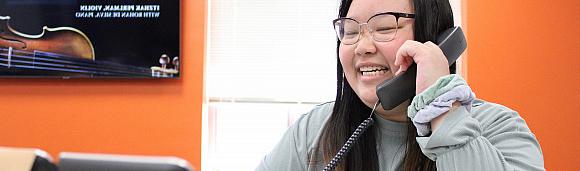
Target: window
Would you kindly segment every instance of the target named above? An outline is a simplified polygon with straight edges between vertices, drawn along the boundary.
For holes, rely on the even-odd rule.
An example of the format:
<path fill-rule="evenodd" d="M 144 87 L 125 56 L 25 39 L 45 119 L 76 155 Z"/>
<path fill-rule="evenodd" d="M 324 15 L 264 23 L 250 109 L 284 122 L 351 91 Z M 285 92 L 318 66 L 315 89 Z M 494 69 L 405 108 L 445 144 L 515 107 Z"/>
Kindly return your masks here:
<path fill-rule="evenodd" d="M 227 171 L 232 170 L 253 170 L 265 155 L 272 149 L 288 127 L 296 118 L 312 109 L 315 104 L 333 100 L 336 92 L 335 78 L 336 66 L 335 37 L 331 21 L 337 16 L 338 1 L 334 0 L 275 0 L 209 0 L 207 56 L 205 84 L 207 117 L 204 135 L 203 170 Z"/>

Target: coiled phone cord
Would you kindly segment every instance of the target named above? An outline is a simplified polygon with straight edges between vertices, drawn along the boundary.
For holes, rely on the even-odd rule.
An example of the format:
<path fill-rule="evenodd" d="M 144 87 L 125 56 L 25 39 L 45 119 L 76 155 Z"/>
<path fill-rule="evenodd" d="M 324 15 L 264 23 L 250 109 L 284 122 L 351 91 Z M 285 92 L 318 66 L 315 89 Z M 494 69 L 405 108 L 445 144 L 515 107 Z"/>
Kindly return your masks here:
<path fill-rule="evenodd" d="M 374 123 L 374 119 L 372 117 L 375 110 L 379 102 L 377 101 L 374 106 L 369 117 L 362 122 L 356 129 L 347 141 L 341 148 L 337 153 L 325 167 L 322 171 L 333 171 L 341 161 L 343 157 L 345 157 L 351 149 L 353 145 L 357 142 L 360 136 Z"/>

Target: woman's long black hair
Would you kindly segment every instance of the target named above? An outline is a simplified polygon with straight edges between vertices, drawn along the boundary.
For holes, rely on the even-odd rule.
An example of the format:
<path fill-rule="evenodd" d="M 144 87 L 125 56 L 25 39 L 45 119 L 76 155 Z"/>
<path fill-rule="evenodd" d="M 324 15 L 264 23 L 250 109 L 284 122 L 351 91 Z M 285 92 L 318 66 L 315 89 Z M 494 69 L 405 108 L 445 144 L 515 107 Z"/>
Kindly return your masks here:
<path fill-rule="evenodd" d="M 371 109 L 365 105 L 355 93 L 343 76 L 343 69 L 338 56 L 338 50 L 341 42 L 337 40 L 337 93 L 332 114 L 324 128 L 318 146 L 323 152 L 322 157 L 325 164 L 329 162 L 336 153 L 342 146 L 361 122 L 366 119 L 371 111 Z M 415 14 L 414 25 L 414 37 L 416 41 L 423 42 L 430 41 L 435 42 L 438 34 L 446 29 L 454 26 L 452 11 L 448 0 L 412 0 Z M 361 137 L 351 150 L 347 156 L 337 168 L 337 170 L 346 171 L 379 171 L 379 163 L 376 148 L 375 127 L 371 126 Z M 406 147 L 405 156 L 403 162 L 403 169 L 407 171 L 426 170 L 436 170 L 435 163 L 423 155 L 416 141 L 416 129 L 408 118 L 408 126 L 406 138 Z M 345 17 L 353 0 L 342 0 L 339 11 L 339 17 Z M 450 67 L 450 72 L 455 73 L 455 64 Z"/>

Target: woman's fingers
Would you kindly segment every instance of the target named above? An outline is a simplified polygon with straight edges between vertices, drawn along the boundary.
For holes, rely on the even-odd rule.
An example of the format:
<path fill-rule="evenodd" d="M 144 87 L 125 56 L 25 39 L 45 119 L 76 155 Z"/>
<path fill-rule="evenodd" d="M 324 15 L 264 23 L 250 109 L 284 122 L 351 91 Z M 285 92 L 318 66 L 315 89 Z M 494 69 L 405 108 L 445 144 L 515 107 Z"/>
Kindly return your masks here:
<path fill-rule="evenodd" d="M 412 40 L 408 40 L 404 42 L 398 50 L 396 54 L 395 63 L 395 65 L 400 65 L 404 62 L 405 58 L 410 58 L 414 57 L 417 53 L 417 48 L 421 43 Z"/>
<path fill-rule="evenodd" d="M 417 54 L 421 43 L 411 40 L 407 40 L 399 49 L 397 52 L 394 64 L 400 68 L 395 72 L 395 75 L 399 75 L 407 70 L 410 65 L 414 63 L 414 59 L 413 59 Z"/>
<path fill-rule="evenodd" d="M 406 72 L 406 71 L 408 67 L 404 66 L 400 66 L 398 70 L 396 71 L 395 76 L 397 76 L 404 72 Z"/>
<path fill-rule="evenodd" d="M 397 76 L 407 71 L 410 65 L 416 62 L 417 66 L 416 91 L 417 94 L 421 92 L 426 88 L 432 84 L 440 77 L 449 74 L 447 60 L 439 47 L 434 43 L 429 41 L 424 43 L 419 42 L 411 40 L 407 40 L 399 49 L 396 54 L 395 62 L 395 66 L 399 67 L 395 74 Z"/>

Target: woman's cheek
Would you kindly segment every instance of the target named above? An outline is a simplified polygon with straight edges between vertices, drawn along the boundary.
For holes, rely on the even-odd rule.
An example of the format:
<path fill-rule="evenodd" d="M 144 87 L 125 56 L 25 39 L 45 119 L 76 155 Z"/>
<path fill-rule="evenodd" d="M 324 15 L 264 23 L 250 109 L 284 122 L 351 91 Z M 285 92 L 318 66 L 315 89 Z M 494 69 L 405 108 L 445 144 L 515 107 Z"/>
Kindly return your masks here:
<path fill-rule="evenodd" d="M 354 52 L 351 48 L 347 47 L 345 47 L 341 45 L 341 46 L 339 49 L 339 58 L 344 71 L 345 72 L 347 72 L 344 74 L 351 74 L 354 66 L 353 63 L 354 56 Z"/>

